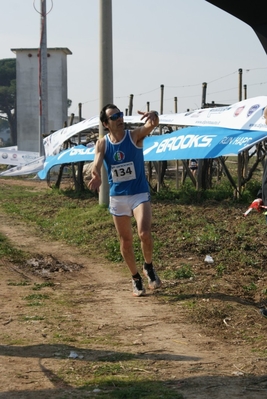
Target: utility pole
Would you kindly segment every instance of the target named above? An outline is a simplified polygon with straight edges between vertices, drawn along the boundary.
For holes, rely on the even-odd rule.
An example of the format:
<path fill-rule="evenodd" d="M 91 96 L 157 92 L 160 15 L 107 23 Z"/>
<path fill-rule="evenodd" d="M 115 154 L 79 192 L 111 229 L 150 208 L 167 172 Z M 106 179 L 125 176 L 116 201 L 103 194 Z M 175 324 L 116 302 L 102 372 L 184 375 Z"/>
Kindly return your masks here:
<path fill-rule="evenodd" d="M 40 0 L 41 14 L 40 38 L 39 59 L 39 119 L 40 123 L 39 130 L 39 150 L 40 156 L 44 155 L 43 135 L 48 133 L 48 103 L 47 86 L 48 88 L 47 79 L 47 42 L 46 19 L 46 0 Z"/>
<path fill-rule="evenodd" d="M 99 96 L 100 100 L 99 104 L 100 110 L 108 103 L 113 103 L 113 59 L 112 36 L 112 0 L 99 0 L 99 9 L 100 19 L 99 24 L 100 28 L 99 35 L 99 55 L 100 53 L 99 64 L 100 77 L 99 86 Z M 103 165 L 101 172 L 102 183 L 100 187 L 99 198 L 99 204 L 104 205 L 109 205 L 109 190 L 106 170 Z M 102 138 L 106 134 L 102 125 L 100 127 L 100 120 L 99 123 L 99 138 Z"/>
<path fill-rule="evenodd" d="M 163 162 L 165 161 L 160 161 L 156 164 L 158 165 L 157 178 L 158 176 L 157 187 L 157 193 L 158 191 L 159 193 L 162 182 L 162 176 Z M 160 108 L 160 115 L 164 114 L 163 113 L 164 92 L 164 86 L 162 83 L 160 86 L 161 91 Z M 161 136 L 162 132 L 162 128 L 160 125 L 159 129 L 159 133 Z"/>
<path fill-rule="evenodd" d="M 239 75 L 239 79 L 238 94 L 238 101 L 242 101 L 242 75 L 243 71 L 240 67 L 238 70 Z"/>
<path fill-rule="evenodd" d="M 130 117 L 132 115 L 133 103 L 133 99 L 134 95 L 132 94 L 130 94 L 129 101 L 129 106 L 128 108 Z"/>

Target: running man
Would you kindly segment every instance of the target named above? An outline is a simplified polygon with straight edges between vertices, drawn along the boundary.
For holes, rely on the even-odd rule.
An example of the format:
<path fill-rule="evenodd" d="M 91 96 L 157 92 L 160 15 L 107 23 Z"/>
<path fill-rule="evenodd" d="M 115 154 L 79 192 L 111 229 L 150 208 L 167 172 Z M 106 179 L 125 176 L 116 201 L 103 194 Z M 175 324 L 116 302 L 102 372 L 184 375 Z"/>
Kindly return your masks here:
<path fill-rule="evenodd" d="M 144 112 L 137 111 L 142 116 L 141 120 L 145 119 L 144 124 L 131 131 L 125 130 L 123 114 L 115 104 L 107 104 L 100 113 L 100 120 L 105 129 L 108 130 L 108 134 L 97 141 L 91 179 L 88 185 L 90 189 L 99 191 L 102 182 L 101 177 L 101 169 L 103 162 L 107 171 L 109 184 L 109 194 L 110 198 L 109 207 L 120 241 L 120 251 L 132 275 L 132 279 L 133 295 L 137 297 L 145 295 L 145 290 L 141 276 L 138 271 L 135 258 L 133 246 L 133 236 L 131 218 L 134 217 L 136 221 L 138 234 L 141 242 L 141 247 L 144 259 L 143 272 L 147 279 L 149 288 L 153 290 L 161 286 L 161 282 L 152 264 L 153 243 L 151 231 L 151 221 L 152 217 L 149 187 L 146 177 L 145 172 L 143 152 L 143 139 L 148 136 L 159 123 L 158 113 L 156 111 Z"/>

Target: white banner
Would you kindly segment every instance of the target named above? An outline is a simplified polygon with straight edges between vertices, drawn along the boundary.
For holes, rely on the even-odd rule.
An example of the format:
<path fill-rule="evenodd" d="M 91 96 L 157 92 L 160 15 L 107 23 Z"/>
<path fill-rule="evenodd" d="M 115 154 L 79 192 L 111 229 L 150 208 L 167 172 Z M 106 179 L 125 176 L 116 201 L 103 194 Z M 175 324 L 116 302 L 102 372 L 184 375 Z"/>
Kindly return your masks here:
<path fill-rule="evenodd" d="M 39 157 L 39 153 L 37 152 L 23 151 L 18 151 L 16 146 L 12 147 L 0 148 L 0 164 L 4 164 L 13 166 L 18 165 L 24 165 L 30 162 Z"/>
<path fill-rule="evenodd" d="M 21 165 L 8 169 L 0 174 L 0 176 L 13 176 L 24 175 L 33 174 L 38 172 L 43 169 L 44 165 L 44 156 L 42 156 L 29 163 L 25 165 Z"/>
<path fill-rule="evenodd" d="M 0 149 L 3 150 L 9 151 L 10 150 L 18 150 L 18 147 L 16 146 L 10 146 L 8 147 L 1 147 Z"/>
<path fill-rule="evenodd" d="M 252 130 L 259 131 L 267 131 L 267 127 L 263 114 L 264 109 L 267 105 L 267 96 L 261 96 L 244 100 L 228 106 L 202 109 L 199 109 L 180 114 L 164 114 L 160 116 L 160 123 L 165 125 L 188 126 L 207 126 L 220 127 L 232 129 Z"/>
<path fill-rule="evenodd" d="M 56 155 L 59 151 L 61 145 L 72 136 L 90 128 L 97 127 L 99 123 L 99 117 L 97 116 L 80 122 L 76 124 L 70 126 L 59 130 L 50 135 L 44 139 L 44 143 L 45 155 L 48 156 Z"/>

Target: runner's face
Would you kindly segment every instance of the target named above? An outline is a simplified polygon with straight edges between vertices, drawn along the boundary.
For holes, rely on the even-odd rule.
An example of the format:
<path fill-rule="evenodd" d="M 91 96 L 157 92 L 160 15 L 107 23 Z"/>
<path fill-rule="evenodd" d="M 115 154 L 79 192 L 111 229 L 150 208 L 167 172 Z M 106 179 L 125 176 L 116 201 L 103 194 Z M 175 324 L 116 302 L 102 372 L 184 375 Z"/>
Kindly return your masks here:
<path fill-rule="evenodd" d="M 106 112 L 107 120 L 108 118 L 107 126 L 112 128 L 117 127 L 124 126 L 123 117 L 123 113 L 117 108 L 115 109 L 107 109 Z M 114 120 L 113 118 L 114 116 Z"/>

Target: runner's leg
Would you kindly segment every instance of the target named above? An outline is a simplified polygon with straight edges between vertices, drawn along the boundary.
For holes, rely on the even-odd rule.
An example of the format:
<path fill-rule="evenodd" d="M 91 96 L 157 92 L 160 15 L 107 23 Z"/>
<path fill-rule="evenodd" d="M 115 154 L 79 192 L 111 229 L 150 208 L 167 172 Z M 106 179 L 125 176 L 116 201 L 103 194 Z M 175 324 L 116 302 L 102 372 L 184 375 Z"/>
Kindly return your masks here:
<path fill-rule="evenodd" d="M 152 212 L 151 211 L 151 205 L 150 201 L 139 204 L 133 211 L 133 213 L 137 223 L 137 228 L 139 237 L 141 242 L 141 246 L 145 262 L 149 265 L 152 261 L 153 243 L 151 229 Z"/>
<path fill-rule="evenodd" d="M 132 275 L 136 275 L 138 271 L 136 265 L 133 246 L 133 238 L 131 221 L 131 217 L 127 216 L 117 216 L 113 215 L 113 219 L 119 237 L 120 243 L 120 247 L 121 253 Z"/>

